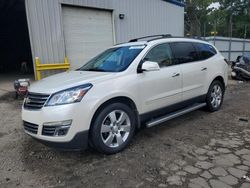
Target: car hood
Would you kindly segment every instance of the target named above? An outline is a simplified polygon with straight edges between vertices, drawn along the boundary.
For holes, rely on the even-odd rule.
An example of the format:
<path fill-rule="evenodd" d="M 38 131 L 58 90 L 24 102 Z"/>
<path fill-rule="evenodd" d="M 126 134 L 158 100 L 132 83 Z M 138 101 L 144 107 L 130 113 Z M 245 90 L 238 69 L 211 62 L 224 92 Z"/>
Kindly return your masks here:
<path fill-rule="evenodd" d="M 57 92 L 66 89 L 84 84 L 89 83 L 93 84 L 97 82 L 103 81 L 114 78 L 117 74 L 117 73 L 98 72 L 86 71 L 68 71 L 70 72 L 66 72 L 54 75 L 33 83 L 29 88 L 29 92 L 40 93 L 44 93 L 49 94 Z"/>

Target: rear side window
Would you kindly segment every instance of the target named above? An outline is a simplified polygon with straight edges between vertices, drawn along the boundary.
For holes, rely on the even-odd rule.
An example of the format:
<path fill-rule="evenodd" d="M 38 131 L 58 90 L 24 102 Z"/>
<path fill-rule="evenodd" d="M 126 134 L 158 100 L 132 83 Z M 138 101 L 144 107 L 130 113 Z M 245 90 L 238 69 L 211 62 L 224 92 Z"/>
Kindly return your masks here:
<path fill-rule="evenodd" d="M 164 67 L 168 66 L 173 65 L 173 58 L 172 54 L 171 49 L 168 43 L 164 43 L 156 46 L 151 49 L 146 56 L 145 55 L 144 61 L 151 61 L 156 62 L 158 63 L 160 67 Z"/>
<path fill-rule="evenodd" d="M 188 42 L 174 42 L 176 43 L 170 43 L 172 51 L 174 56 L 175 62 L 180 64 L 185 63 L 187 63 L 197 61 L 199 60 L 199 57 L 197 52 L 195 48 L 192 43 Z"/>
<path fill-rule="evenodd" d="M 208 59 L 213 56 L 217 53 L 213 46 L 209 45 L 210 44 L 198 43 L 193 43 L 195 46 L 199 54 L 199 58 L 200 60 L 204 60 Z"/>

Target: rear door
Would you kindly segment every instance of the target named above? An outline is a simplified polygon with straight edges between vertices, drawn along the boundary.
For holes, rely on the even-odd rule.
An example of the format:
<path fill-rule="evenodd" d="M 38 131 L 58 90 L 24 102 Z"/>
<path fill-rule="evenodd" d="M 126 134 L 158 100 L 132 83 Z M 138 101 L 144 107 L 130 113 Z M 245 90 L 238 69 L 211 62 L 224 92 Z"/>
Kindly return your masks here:
<path fill-rule="evenodd" d="M 216 66 L 216 62 L 218 62 L 218 59 L 216 58 L 214 58 L 217 53 L 217 52 L 212 45 L 209 44 L 196 42 L 197 43 L 193 43 L 199 55 L 199 61 L 202 61 L 202 66 L 201 70 L 203 73 L 204 79 L 204 83 L 202 83 L 206 86 L 204 87 L 203 88 L 202 94 L 206 94 L 208 89 L 208 85 L 212 78 L 211 77 L 213 75 L 215 75 L 218 70 L 219 67 Z M 222 60 L 220 59 L 219 59 L 220 62 Z"/>
<path fill-rule="evenodd" d="M 199 60 L 199 55 L 194 45 L 190 42 L 173 42 L 175 43 L 171 43 L 171 47 L 176 61 L 177 61 L 180 66 L 181 71 L 183 79 L 182 80 L 182 100 L 185 101 L 194 98 L 198 97 L 204 94 L 203 91 L 204 91 L 206 74 L 206 66 L 203 61 Z"/>

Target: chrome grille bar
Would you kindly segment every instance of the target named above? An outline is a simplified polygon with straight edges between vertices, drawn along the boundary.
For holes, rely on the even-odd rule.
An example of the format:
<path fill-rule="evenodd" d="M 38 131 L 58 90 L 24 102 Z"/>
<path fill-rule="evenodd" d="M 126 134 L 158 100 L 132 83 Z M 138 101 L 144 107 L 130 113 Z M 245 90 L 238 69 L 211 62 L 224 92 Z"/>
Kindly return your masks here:
<path fill-rule="evenodd" d="M 32 93 L 29 92 L 26 97 L 24 104 L 24 108 L 29 109 L 35 109 L 33 110 L 41 109 L 44 105 L 45 103 L 48 99 L 50 95 L 46 94 Z"/>
<path fill-rule="evenodd" d="M 25 130 L 28 132 L 35 134 L 37 134 L 38 129 L 38 125 L 24 121 L 23 120 L 23 125 Z"/>

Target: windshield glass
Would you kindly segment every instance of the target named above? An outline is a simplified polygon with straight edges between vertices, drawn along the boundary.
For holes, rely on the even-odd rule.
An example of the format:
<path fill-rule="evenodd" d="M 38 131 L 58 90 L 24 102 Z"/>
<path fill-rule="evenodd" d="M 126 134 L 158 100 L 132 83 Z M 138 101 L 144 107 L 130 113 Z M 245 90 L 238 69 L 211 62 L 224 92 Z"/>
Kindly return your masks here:
<path fill-rule="evenodd" d="M 110 72 L 120 72 L 125 70 L 145 47 L 145 45 L 140 45 L 136 46 L 129 46 L 113 48 L 107 50 L 102 53 L 91 60 L 86 64 L 79 69 L 77 70 L 82 71 L 89 71 Z"/>

